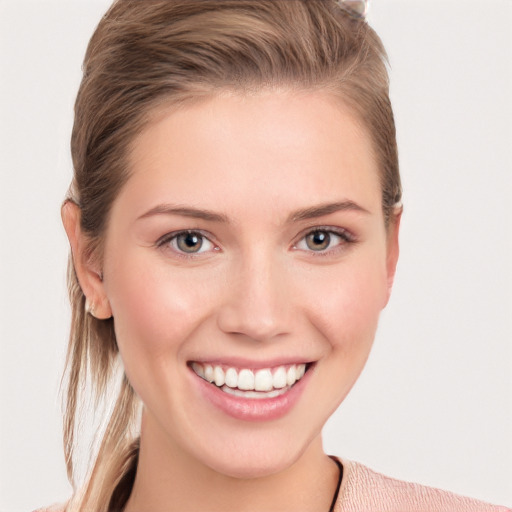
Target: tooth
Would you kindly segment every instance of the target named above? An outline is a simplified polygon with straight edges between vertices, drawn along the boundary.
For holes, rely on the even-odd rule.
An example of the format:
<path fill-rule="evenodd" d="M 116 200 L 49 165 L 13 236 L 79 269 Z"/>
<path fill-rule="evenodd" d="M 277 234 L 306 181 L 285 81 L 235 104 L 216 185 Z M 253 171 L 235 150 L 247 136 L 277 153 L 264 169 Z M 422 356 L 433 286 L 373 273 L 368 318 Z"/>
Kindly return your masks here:
<path fill-rule="evenodd" d="M 192 362 L 191 366 L 193 370 L 197 375 L 221 388 L 225 385 L 230 388 L 237 388 L 244 391 L 254 390 L 267 393 L 275 389 L 279 390 L 292 385 L 304 376 L 306 369 L 306 364 L 291 365 L 288 370 L 283 366 L 278 367 L 273 374 L 269 368 L 261 369 L 255 372 L 248 369 L 243 369 L 238 373 L 237 368 L 229 367 L 225 373 L 221 366 L 216 366 Z"/>
<path fill-rule="evenodd" d="M 242 390 L 254 390 L 254 380 L 255 382 L 254 373 L 250 370 L 246 369 L 242 369 L 238 376 L 238 388 Z"/>
<path fill-rule="evenodd" d="M 212 382 L 214 381 L 214 374 L 213 367 L 210 365 L 205 365 L 204 370 L 204 377 L 207 381 Z"/>
<path fill-rule="evenodd" d="M 287 376 L 285 368 L 281 366 L 274 372 L 273 377 L 273 387 L 277 389 L 280 389 L 286 387 L 287 383 Z"/>
<path fill-rule="evenodd" d="M 273 380 L 271 372 L 269 369 L 263 369 L 257 371 L 255 375 L 254 386 L 255 391 L 271 391 L 273 386 Z"/>
<path fill-rule="evenodd" d="M 238 376 L 237 371 L 233 368 L 228 368 L 228 369 L 225 374 L 225 383 L 228 387 L 232 388 L 236 388 L 238 384 Z"/>
<path fill-rule="evenodd" d="M 192 364 L 192 368 L 197 375 L 203 378 L 205 378 L 203 367 L 202 365 L 196 362 L 193 362 Z"/>
<path fill-rule="evenodd" d="M 296 373 L 296 369 L 295 365 L 293 365 L 288 369 L 286 378 L 288 387 L 289 386 L 292 386 L 295 382 L 297 379 Z"/>
<path fill-rule="evenodd" d="M 214 379 L 216 386 L 220 387 L 224 385 L 225 381 L 225 376 L 224 372 L 220 366 L 215 366 L 214 370 L 213 371 Z"/>

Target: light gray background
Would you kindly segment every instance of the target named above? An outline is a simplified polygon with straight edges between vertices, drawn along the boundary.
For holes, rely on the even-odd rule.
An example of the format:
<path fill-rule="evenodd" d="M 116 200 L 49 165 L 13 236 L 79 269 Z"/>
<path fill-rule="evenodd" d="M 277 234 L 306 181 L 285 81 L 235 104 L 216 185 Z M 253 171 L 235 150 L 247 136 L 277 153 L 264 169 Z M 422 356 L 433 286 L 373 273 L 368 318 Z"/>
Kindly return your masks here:
<path fill-rule="evenodd" d="M 373 354 L 361 380 L 325 429 L 326 451 L 363 462 L 380 472 L 512 506 L 512 148 L 512 2 L 508 0 L 374 0 L 369 19 L 383 39 L 390 56 L 392 85 L 405 193 L 401 256 L 393 299 L 383 315 Z M 59 383 L 65 352 L 69 313 L 65 285 L 67 247 L 58 210 L 72 173 L 68 147 L 73 103 L 80 77 L 80 68 L 87 41 L 109 2 L 88 0 L 34 1 L 0 1 L 0 511 L 23 511 L 66 498 L 68 492 L 61 446 Z"/>

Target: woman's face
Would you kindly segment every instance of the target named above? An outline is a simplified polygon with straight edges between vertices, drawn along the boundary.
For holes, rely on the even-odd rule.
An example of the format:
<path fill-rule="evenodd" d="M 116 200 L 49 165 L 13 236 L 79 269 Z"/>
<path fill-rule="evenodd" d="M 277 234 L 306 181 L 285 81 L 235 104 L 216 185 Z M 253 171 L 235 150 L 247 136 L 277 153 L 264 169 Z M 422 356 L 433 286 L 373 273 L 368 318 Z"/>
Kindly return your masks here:
<path fill-rule="evenodd" d="M 378 172 L 367 133 L 341 103 L 322 93 L 271 92 L 244 96 L 225 94 L 160 116 L 135 140 L 130 160 L 133 173 L 113 204 L 105 241 L 103 290 L 110 303 L 119 347 L 129 381 L 145 405 L 144 434 L 180 460 L 194 461 L 231 476 L 255 476 L 273 473 L 291 465 L 319 438 L 322 426 L 350 390 L 364 366 L 372 344 L 380 311 L 387 302 L 397 256 L 396 228 L 385 229 Z"/>

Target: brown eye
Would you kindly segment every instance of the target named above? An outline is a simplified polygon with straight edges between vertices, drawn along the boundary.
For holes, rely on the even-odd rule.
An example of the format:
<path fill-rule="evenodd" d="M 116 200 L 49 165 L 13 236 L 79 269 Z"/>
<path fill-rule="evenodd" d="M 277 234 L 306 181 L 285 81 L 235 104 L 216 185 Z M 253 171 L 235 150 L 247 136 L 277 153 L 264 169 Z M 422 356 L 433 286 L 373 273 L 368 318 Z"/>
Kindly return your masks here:
<path fill-rule="evenodd" d="M 328 248 L 331 242 L 331 236 L 329 232 L 325 231 L 315 231 L 308 234 L 305 238 L 306 245 L 308 249 L 315 251 L 322 251 Z"/>
<path fill-rule="evenodd" d="M 175 241 L 177 249 L 183 252 L 188 253 L 195 253 L 200 252 L 203 245 L 204 238 L 201 234 L 193 232 L 187 232 L 179 234 L 175 237 Z"/>

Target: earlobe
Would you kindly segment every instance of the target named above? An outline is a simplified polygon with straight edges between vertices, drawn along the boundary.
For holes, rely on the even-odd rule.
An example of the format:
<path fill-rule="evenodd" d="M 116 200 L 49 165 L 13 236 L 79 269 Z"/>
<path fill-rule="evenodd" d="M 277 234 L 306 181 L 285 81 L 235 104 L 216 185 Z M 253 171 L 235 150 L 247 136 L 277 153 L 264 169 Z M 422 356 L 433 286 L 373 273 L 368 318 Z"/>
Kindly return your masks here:
<path fill-rule="evenodd" d="M 91 256 L 89 243 L 82 231 L 80 223 L 81 211 L 78 205 L 70 200 L 66 200 L 62 207 L 61 214 L 63 223 L 71 248 L 72 257 L 75 270 L 81 288 L 86 298 L 86 312 L 99 319 L 106 319 L 111 317 L 112 313 L 108 299 L 105 290 L 101 269 L 97 268 L 97 263 Z"/>
<path fill-rule="evenodd" d="M 393 213 L 389 223 L 387 237 L 387 253 L 386 260 L 387 282 L 387 294 L 386 305 L 389 300 L 391 293 L 394 281 L 399 254 L 399 231 L 402 212 L 402 208 L 401 206 Z"/>

